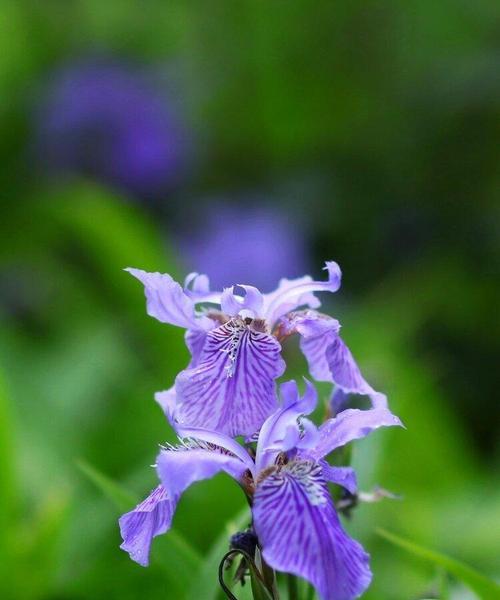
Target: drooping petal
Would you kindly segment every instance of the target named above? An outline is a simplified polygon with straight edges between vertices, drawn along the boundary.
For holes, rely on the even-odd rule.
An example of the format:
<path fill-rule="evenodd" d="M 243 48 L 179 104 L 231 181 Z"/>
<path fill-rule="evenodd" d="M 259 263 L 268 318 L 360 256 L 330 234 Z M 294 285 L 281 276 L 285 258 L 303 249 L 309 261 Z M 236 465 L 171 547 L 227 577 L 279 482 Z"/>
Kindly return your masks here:
<path fill-rule="evenodd" d="M 317 590 L 323 600 L 349 600 L 359 597 L 368 586 L 371 580 L 368 555 L 358 543 L 347 535 L 341 525 L 324 481 L 320 465 L 310 462 L 293 462 L 273 472 L 258 483 L 254 497 L 253 512 L 254 526 L 261 545 L 265 561 L 276 570 L 291 573 L 307 579 Z"/>
<path fill-rule="evenodd" d="M 339 467 L 330 465 L 325 461 L 321 461 L 322 473 L 325 480 L 343 487 L 353 494 L 357 493 L 357 479 L 355 471 L 350 467 Z"/>
<path fill-rule="evenodd" d="M 221 309 L 223 313 L 233 317 L 244 313 L 243 316 L 257 317 L 261 315 L 263 304 L 263 296 L 259 290 L 254 286 L 237 284 L 239 285 L 226 288 L 222 291 L 221 302 Z M 244 292 L 243 296 L 237 293 L 239 290 L 240 287 Z"/>
<path fill-rule="evenodd" d="M 308 363 L 309 371 L 314 378 L 318 381 L 325 381 L 332 382 L 333 378 L 326 353 L 327 348 L 331 345 L 338 336 L 340 325 L 336 319 L 321 314 L 314 311 L 307 311 L 301 315 L 296 315 L 289 326 L 293 327 L 295 331 L 301 335 L 300 343 L 300 347 Z"/>
<path fill-rule="evenodd" d="M 341 273 L 340 268 L 336 262 L 332 261 L 327 261 L 325 268 L 328 272 L 328 280 L 323 282 L 315 281 L 309 276 L 304 277 L 293 280 L 282 279 L 280 282 L 277 290 L 269 294 L 264 295 L 263 316 L 271 326 L 282 316 L 302 306 L 308 306 L 311 308 L 317 308 L 320 304 L 319 300 L 314 296 L 314 292 L 323 291 L 335 292 L 339 289 L 341 281 Z"/>
<path fill-rule="evenodd" d="M 256 463 L 258 472 L 273 462 L 279 452 L 288 450 L 299 442 L 299 417 L 309 414 L 314 410 L 317 400 L 317 394 L 315 388 L 309 381 L 305 379 L 306 389 L 304 395 L 300 397 L 296 381 L 289 381 L 280 385 L 280 393 L 282 400 L 282 407 L 269 417 L 262 426 L 259 436 L 256 451 Z"/>
<path fill-rule="evenodd" d="M 240 319 L 234 319 L 209 332 L 198 364 L 181 372 L 176 379 L 176 387 L 178 406 L 178 418 L 185 425 L 202 427 L 232 436 L 242 435 L 246 436 L 251 435 L 260 428 L 263 422 L 277 407 L 274 380 L 284 372 L 285 366 L 280 354 L 281 347 L 274 337 L 262 332 L 256 331 Z"/>
<path fill-rule="evenodd" d="M 120 548 L 129 553 L 131 559 L 143 566 L 147 566 L 149 562 L 149 556 L 152 539 L 158 535 L 165 533 L 170 528 L 176 503 L 168 495 L 163 486 L 159 485 L 144 501 L 137 505 L 135 509 L 123 515 L 119 520 L 120 531 L 123 541 Z"/>
<path fill-rule="evenodd" d="M 148 314 L 162 322 L 190 329 L 206 329 L 212 327 L 213 323 L 208 317 L 195 315 L 195 302 L 169 274 L 149 273 L 139 269 L 130 268 L 125 269 L 144 284 Z"/>
<path fill-rule="evenodd" d="M 348 347 L 339 336 L 336 336 L 326 349 L 326 358 L 329 366 L 333 381 L 346 392 L 365 395 L 371 395 L 377 393 L 366 381 L 363 377 L 358 366 L 353 357 Z"/>
<path fill-rule="evenodd" d="M 198 481 L 211 478 L 220 472 L 225 472 L 239 481 L 247 469 L 247 465 L 234 455 L 217 448 L 213 448 L 206 444 L 205 448 L 201 442 L 200 447 L 195 446 L 177 449 L 163 449 L 157 457 L 156 466 L 157 472 L 164 488 L 171 497 L 177 500 L 184 491 L 192 484 Z"/>
<path fill-rule="evenodd" d="M 336 383 L 338 393 L 368 395 L 374 408 L 387 406 L 387 400 L 384 394 L 378 392 L 364 379 L 358 366 L 351 352 L 339 335 L 340 325 L 337 320 L 312 310 L 289 315 L 283 318 L 280 325 L 282 333 L 286 335 L 297 332 L 301 335 L 300 347 L 307 360 L 310 373 L 316 380 Z"/>
<path fill-rule="evenodd" d="M 319 430 L 320 436 L 319 443 L 314 449 L 309 452 L 309 455 L 318 460 L 324 457 L 335 449 L 344 445 L 353 440 L 363 438 L 376 429 L 383 426 L 402 426 L 400 419 L 391 413 L 388 409 L 381 408 L 368 410 L 348 409 L 341 412 L 335 417 L 328 420 L 320 426 Z"/>

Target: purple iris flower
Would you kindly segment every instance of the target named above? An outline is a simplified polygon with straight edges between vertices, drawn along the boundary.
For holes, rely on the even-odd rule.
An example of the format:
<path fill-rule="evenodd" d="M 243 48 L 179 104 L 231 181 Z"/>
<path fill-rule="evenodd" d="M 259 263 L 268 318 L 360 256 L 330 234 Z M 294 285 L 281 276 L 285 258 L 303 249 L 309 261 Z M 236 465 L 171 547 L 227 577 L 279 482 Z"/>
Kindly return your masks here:
<path fill-rule="evenodd" d="M 209 273 L 212 284 L 217 287 L 225 287 L 239 280 L 255 286 L 264 291 L 271 291 L 280 277 L 295 277 L 307 271 L 307 244 L 304 224 L 299 225 L 292 215 L 263 204 L 252 204 L 250 199 L 245 204 L 245 212 L 242 218 L 242 207 L 220 203 L 210 203 L 208 209 L 204 211 L 201 225 L 193 231 L 192 227 L 180 240 L 183 255 L 187 266 L 195 266 L 198 271 Z"/>
<path fill-rule="evenodd" d="M 186 427 L 173 419 L 174 409 L 167 411 L 179 437 L 180 445 L 162 448 L 157 458 L 156 469 L 161 483 L 148 498 L 119 520 L 123 542 L 121 546 L 139 564 L 147 566 L 152 538 L 169 530 L 178 499 L 193 482 L 209 478 L 220 472 L 225 472 L 235 479 L 243 489 L 251 505 L 253 527 L 265 560 L 272 568 L 305 578 L 316 588 L 323 600 L 349 600 L 362 594 L 371 581 L 368 553 L 343 530 L 328 490 L 327 483 L 335 483 L 355 494 L 357 487 L 355 473 L 351 468 L 330 466 L 325 458 L 334 450 L 383 426 L 401 425 L 401 421 L 385 408 L 376 408 L 365 411 L 350 409 L 327 421 L 318 428 L 305 416 L 314 410 L 317 398 L 315 388 L 306 380 L 306 393 L 300 398 L 296 383 L 292 381 L 281 384 L 281 406 L 265 420 L 258 436 L 255 449 L 252 453 L 226 435 L 204 428 Z"/>
<path fill-rule="evenodd" d="M 338 264 L 330 260 L 325 267 L 329 278 L 325 281 L 315 281 L 309 276 L 291 280 L 282 279 L 275 291 L 263 295 L 255 286 L 237 285 L 212 293 L 206 275 L 190 274 L 183 288 L 169 276 L 132 269 L 127 270 L 144 284 L 148 314 L 162 322 L 186 328 L 186 342 L 191 353 L 191 363 L 177 377 L 173 389 L 157 394 L 157 400 L 165 409 L 165 398 L 175 395 L 175 419 L 189 426 L 201 426 L 232 436 L 249 436 L 258 431 L 268 416 L 277 408 L 275 380 L 285 372 L 285 364 L 281 356 L 281 342 L 294 334 L 299 334 L 301 348 L 307 360 L 310 373 L 316 380 L 331 382 L 346 393 L 369 395 L 373 407 L 386 407 L 386 397 L 372 388 L 363 377 L 351 353 L 339 335 L 340 325 L 337 320 L 316 311 L 320 303 L 314 292 L 325 291 L 336 292 L 340 286 L 341 274 Z"/>
<path fill-rule="evenodd" d="M 143 74 L 118 61 L 87 59 L 73 64 L 55 73 L 48 87 L 46 96 L 38 115 L 38 154 L 49 170 L 58 173 L 81 173 L 95 177 L 117 187 L 123 191 L 149 198 L 165 193 L 178 183 L 186 166 L 188 145 L 187 135 L 169 101 L 149 85 Z"/>

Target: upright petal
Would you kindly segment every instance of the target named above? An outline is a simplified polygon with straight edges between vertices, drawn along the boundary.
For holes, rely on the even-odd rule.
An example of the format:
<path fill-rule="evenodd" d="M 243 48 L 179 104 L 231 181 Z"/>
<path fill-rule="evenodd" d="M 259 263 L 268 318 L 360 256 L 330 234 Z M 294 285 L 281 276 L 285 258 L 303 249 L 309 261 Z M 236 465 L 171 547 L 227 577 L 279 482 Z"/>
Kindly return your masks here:
<path fill-rule="evenodd" d="M 222 312 L 230 316 L 235 316 L 243 314 L 243 316 L 250 316 L 254 318 L 261 315 L 263 304 L 263 296 L 259 290 L 254 286 L 238 284 L 229 288 L 225 288 L 221 297 L 221 308 Z M 238 294 L 239 288 L 243 289 L 244 295 Z"/>
<path fill-rule="evenodd" d="M 209 279 L 207 275 L 195 273 L 194 271 L 186 276 L 184 284 L 184 292 L 196 303 L 203 303 L 220 304 L 221 300 L 221 292 L 212 291 L 210 290 Z"/>
<path fill-rule="evenodd" d="M 162 322 L 190 329 L 206 329 L 213 326 L 212 320 L 205 316 L 198 316 L 195 312 L 195 300 L 185 293 L 184 289 L 167 274 L 150 273 L 134 268 L 125 269 L 144 284 L 147 303 L 147 313 Z"/>
<path fill-rule="evenodd" d="M 328 420 L 320 426 L 319 430 L 320 436 L 318 444 L 313 450 L 309 451 L 309 455 L 318 460 L 324 457 L 335 449 L 344 445 L 353 440 L 363 438 L 376 429 L 383 426 L 402 426 L 401 420 L 386 409 L 381 408 L 368 410 L 348 409 L 341 412 L 335 417 Z"/>
<path fill-rule="evenodd" d="M 342 528 L 322 476 L 321 466 L 312 462 L 291 462 L 281 469 L 273 472 L 258 483 L 254 497 L 253 512 L 254 525 L 266 562 L 275 569 L 305 578 L 316 588 L 323 600 L 350 600 L 359 597 L 370 583 L 369 556 L 357 542 L 348 536 Z"/>
<path fill-rule="evenodd" d="M 242 435 L 247 436 L 252 434 L 260 428 L 264 421 L 277 407 L 274 380 L 284 372 L 285 366 L 280 354 L 281 347 L 274 337 L 262 332 L 254 330 L 241 319 L 234 319 L 208 333 L 199 363 L 195 367 L 186 369 L 179 374 L 176 381 L 179 420 L 186 425 L 202 427 L 232 436 Z"/>
<path fill-rule="evenodd" d="M 335 292 L 339 289 L 341 281 L 341 273 L 340 268 L 336 262 L 332 261 L 327 261 L 325 268 L 328 272 L 328 280 L 323 282 L 315 281 L 309 276 L 304 277 L 293 280 L 282 279 L 280 282 L 277 290 L 264 296 L 263 316 L 271 326 L 282 316 L 300 307 L 307 306 L 311 308 L 317 308 L 320 304 L 319 300 L 314 296 L 314 292 L 323 291 Z"/>
<path fill-rule="evenodd" d="M 247 469 L 247 465 L 238 458 L 230 453 L 207 444 L 199 443 L 198 447 L 194 445 L 172 449 L 163 449 L 157 457 L 156 466 L 157 472 L 164 488 L 170 497 L 177 501 L 181 494 L 192 484 L 201 480 L 208 479 L 221 472 L 225 472 L 239 481 Z"/>
<path fill-rule="evenodd" d="M 137 505 L 135 509 L 123 515 L 119 520 L 120 531 L 123 541 L 120 548 L 129 553 L 131 559 L 143 566 L 147 566 L 149 562 L 149 556 L 152 539 L 158 535 L 165 533 L 170 527 L 176 503 L 168 495 L 163 486 L 159 485 L 144 501 Z"/>
<path fill-rule="evenodd" d="M 304 395 L 300 397 L 296 381 L 289 381 L 280 385 L 280 393 L 282 400 L 282 407 L 269 417 L 263 425 L 259 434 L 256 452 L 256 463 L 258 472 L 273 463 L 279 452 L 288 450 L 299 442 L 299 417 L 310 414 L 315 408 L 317 400 L 317 394 L 315 388 L 309 381 L 305 379 L 306 389 Z"/>

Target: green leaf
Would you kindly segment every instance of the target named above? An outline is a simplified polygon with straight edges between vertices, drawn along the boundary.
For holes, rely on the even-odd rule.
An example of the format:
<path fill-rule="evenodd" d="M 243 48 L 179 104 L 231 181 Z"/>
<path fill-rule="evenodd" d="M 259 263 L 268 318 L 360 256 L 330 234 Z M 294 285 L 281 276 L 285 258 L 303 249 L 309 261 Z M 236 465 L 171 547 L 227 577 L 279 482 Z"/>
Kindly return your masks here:
<path fill-rule="evenodd" d="M 376 532 L 382 537 L 393 544 L 410 552 L 441 567 L 465 584 L 479 596 L 483 600 L 500 600 L 500 586 L 488 578 L 469 566 L 457 560 L 437 552 L 418 545 L 412 542 L 379 528 Z"/>
<path fill-rule="evenodd" d="M 202 567 L 202 559 L 196 550 L 175 530 L 170 530 L 167 535 L 156 538 L 152 554 L 152 563 L 160 566 L 168 575 L 171 586 L 176 588 L 177 597 L 185 592 L 191 584 L 194 576 Z M 121 512 L 126 511 L 137 504 L 139 498 L 84 461 L 79 460 L 77 464 L 80 469 L 103 493 L 115 506 Z"/>
<path fill-rule="evenodd" d="M 84 460 L 77 460 L 77 466 L 87 477 L 115 506 L 118 510 L 124 512 L 131 509 L 129 508 L 138 503 L 139 499 L 132 493 L 125 489 L 110 478 L 103 474 Z"/>
<path fill-rule="evenodd" d="M 2 535 L 0 535 L 0 555 L 2 559 L 0 562 L 0 590 L 3 589 L 3 582 L 7 581 L 10 570 L 10 561 L 11 557 L 10 548 L 10 539 L 12 526 L 13 510 L 15 491 L 15 482 L 13 470 L 14 459 L 12 433 L 14 429 L 14 425 L 11 413 L 9 399 L 6 392 L 3 377 L 0 377 L 0 531 L 2 531 Z"/>
<path fill-rule="evenodd" d="M 187 594 L 187 600 L 199 600 L 201 597 L 204 600 L 216 600 L 221 597 L 221 593 L 218 580 L 218 570 L 220 562 L 228 550 L 230 536 L 246 527 L 250 519 L 248 508 L 246 508 L 227 523 L 224 530 L 215 542 L 210 550 L 203 563 Z"/>

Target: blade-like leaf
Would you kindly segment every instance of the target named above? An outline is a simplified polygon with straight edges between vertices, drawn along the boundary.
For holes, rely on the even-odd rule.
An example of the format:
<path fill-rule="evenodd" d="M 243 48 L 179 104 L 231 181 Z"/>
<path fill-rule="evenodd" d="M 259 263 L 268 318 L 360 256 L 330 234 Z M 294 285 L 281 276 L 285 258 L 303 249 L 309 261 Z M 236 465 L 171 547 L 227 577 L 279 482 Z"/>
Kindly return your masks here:
<path fill-rule="evenodd" d="M 228 550 L 230 536 L 238 531 L 243 529 L 248 525 L 250 518 L 248 508 L 245 509 L 228 522 L 223 532 L 215 542 L 203 563 L 187 594 L 187 600 L 215 600 L 221 597 L 222 593 L 219 586 L 218 577 L 218 568 L 221 560 Z"/>
<path fill-rule="evenodd" d="M 117 509 L 124 512 L 130 509 L 131 506 L 138 503 L 139 499 L 132 493 L 125 489 L 110 478 L 103 474 L 84 460 L 77 460 L 77 466 L 98 489 L 115 505 Z"/>
<path fill-rule="evenodd" d="M 419 545 L 379 528 L 376 532 L 382 537 L 393 544 L 410 552 L 443 568 L 448 572 L 470 588 L 483 600 L 500 600 L 500 586 L 474 569 L 463 563 L 457 560 Z"/>

